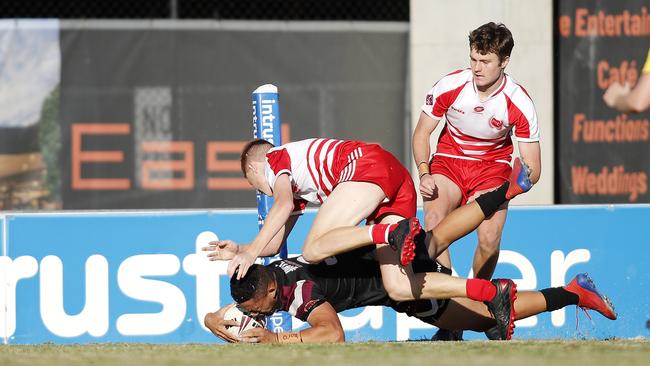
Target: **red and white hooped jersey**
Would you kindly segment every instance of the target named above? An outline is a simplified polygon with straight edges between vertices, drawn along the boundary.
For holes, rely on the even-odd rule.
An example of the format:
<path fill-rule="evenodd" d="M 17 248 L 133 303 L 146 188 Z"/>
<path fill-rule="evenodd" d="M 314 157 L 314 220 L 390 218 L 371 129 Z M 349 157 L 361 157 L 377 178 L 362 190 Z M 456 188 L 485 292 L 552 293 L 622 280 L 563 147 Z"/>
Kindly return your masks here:
<path fill-rule="evenodd" d="M 320 205 L 324 202 L 337 184 L 354 175 L 355 159 L 361 158 L 363 142 L 359 141 L 350 141 L 322 138 L 313 138 L 294 142 L 270 149 L 266 155 L 265 176 L 271 188 L 273 188 L 277 177 L 282 174 L 289 174 L 293 190 L 295 211 L 302 211 L 308 202 Z"/>
<path fill-rule="evenodd" d="M 469 68 L 448 74 L 436 83 L 427 95 L 422 111 L 431 117 L 446 123 L 438 141 L 436 155 L 473 160 L 482 160 L 509 163 L 513 149 L 511 136 L 513 128 L 517 141 L 528 142 L 539 141 L 539 128 L 534 104 L 524 88 L 506 74 L 499 88 L 485 100 L 481 101 L 473 79 L 473 73 Z"/>

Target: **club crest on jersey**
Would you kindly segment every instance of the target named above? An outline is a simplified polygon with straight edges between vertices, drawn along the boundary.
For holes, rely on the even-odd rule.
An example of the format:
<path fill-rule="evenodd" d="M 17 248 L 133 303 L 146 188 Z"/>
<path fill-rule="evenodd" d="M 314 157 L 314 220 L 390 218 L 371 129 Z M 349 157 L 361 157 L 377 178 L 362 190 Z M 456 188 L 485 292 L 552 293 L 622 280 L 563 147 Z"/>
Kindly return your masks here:
<path fill-rule="evenodd" d="M 426 97 L 426 105 L 433 105 L 433 96 L 431 94 L 427 94 Z"/>
<path fill-rule="evenodd" d="M 474 112 L 479 113 L 483 112 L 484 111 L 484 107 L 482 106 L 478 106 L 474 107 Z"/>
<path fill-rule="evenodd" d="M 493 117 L 490 121 L 490 125 L 495 128 L 499 129 L 503 126 L 503 122 Z"/>

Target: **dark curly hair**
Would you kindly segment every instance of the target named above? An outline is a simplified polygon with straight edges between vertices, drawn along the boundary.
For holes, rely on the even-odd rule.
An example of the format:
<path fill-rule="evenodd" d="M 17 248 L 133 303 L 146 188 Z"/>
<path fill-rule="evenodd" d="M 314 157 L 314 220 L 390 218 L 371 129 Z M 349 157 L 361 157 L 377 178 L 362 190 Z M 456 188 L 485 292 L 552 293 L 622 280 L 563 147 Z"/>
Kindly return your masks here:
<path fill-rule="evenodd" d="M 230 284 L 231 296 L 238 304 L 262 296 L 268 287 L 268 285 L 274 278 L 271 270 L 263 265 L 253 264 L 248 270 L 245 276 L 241 279 L 237 280 L 237 270 L 230 279 Z"/>
<path fill-rule="evenodd" d="M 504 24 L 500 23 L 489 22 L 472 31 L 469 35 L 469 41 L 470 49 L 474 49 L 479 53 L 483 55 L 490 53 L 494 53 L 498 55 L 500 63 L 504 61 L 506 57 L 509 57 L 514 46 L 514 40 L 510 31 Z"/>

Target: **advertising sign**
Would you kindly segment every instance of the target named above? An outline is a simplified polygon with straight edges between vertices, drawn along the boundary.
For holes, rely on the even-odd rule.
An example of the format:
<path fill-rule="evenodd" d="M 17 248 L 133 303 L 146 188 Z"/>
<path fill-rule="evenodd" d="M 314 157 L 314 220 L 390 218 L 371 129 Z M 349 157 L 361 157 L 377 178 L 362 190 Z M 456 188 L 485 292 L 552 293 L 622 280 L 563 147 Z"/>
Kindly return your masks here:
<path fill-rule="evenodd" d="M 635 114 L 623 113 L 608 107 L 603 100 L 604 91 L 613 83 L 627 84 L 632 88 L 638 81 L 650 47 L 650 8 L 646 0 L 602 1 L 557 1 L 558 15 L 556 20 L 557 32 L 557 61 L 556 65 L 558 149 L 557 156 L 559 199 L 560 203 L 629 203 L 650 202 L 648 190 L 648 176 L 650 172 L 650 112 Z"/>
<path fill-rule="evenodd" d="M 0 308 L 6 313 L 0 319 L 0 337 L 9 343 L 182 342 L 219 342 L 203 325 L 203 316 L 231 302 L 225 263 L 207 261 L 201 247 L 217 237 L 243 243 L 251 242 L 257 230 L 257 213 L 253 210 L 239 211 L 202 211 L 36 214 L 8 214 L 4 233 L 7 251 L 0 259 L 0 270 L 6 291 L 0 293 Z M 589 272 L 600 290 L 613 300 L 620 318 L 613 322 L 593 312 L 592 321 L 582 315 L 576 329 L 575 307 L 571 306 L 550 314 L 542 314 L 517 323 L 515 338 L 592 338 L 649 336 L 646 322 L 650 317 L 650 274 L 645 268 L 650 259 L 644 230 L 650 210 L 648 205 L 622 206 L 596 206 L 513 208 L 504 232 L 500 257 L 495 276 L 513 278 L 521 291 L 565 285 L 579 272 Z M 341 318 L 348 341 L 427 339 L 435 332 L 432 327 L 387 308 L 367 307 L 343 312 Z M 456 274 L 465 277 L 469 275 L 477 237 L 471 235 L 452 245 L 452 259 Z M 315 212 L 309 210 L 299 221 L 289 239 L 289 253 L 298 254 Z M 465 339 L 485 339 L 481 333 L 465 332 Z M 293 318 L 293 328 L 298 329 L 305 324 Z"/>

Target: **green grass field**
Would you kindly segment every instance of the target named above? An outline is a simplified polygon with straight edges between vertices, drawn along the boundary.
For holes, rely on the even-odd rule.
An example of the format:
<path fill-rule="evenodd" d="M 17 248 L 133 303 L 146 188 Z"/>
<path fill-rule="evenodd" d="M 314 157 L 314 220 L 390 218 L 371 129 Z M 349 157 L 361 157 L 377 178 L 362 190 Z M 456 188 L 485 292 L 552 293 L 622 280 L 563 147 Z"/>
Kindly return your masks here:
<path fill-rule="evenodd" d="M 463 366 L 554 365 L 564 366 L 583 365 L 593 366 L 600 365 L 650 365 L 650 340 L 578 341 L 559 341 L 527 341 L 495 342 L 479 341 L 444 343 L 419 342 L 359 343 L 308 345 L 207 345 L 203 344 L 183 345 L 117 344 L 77 345 L 66 346 L 49 344 L 32 346 L 10 345 L 0 346 L 0 365 L 32 365 L 37 366 L 74 365 L 118 365 L 122 366 L 169 365 L 231 365 L 235 366 L 308 365 L 332 366 L 345 365 L 373 366 L 388 365 L 446 365 Z"/>

